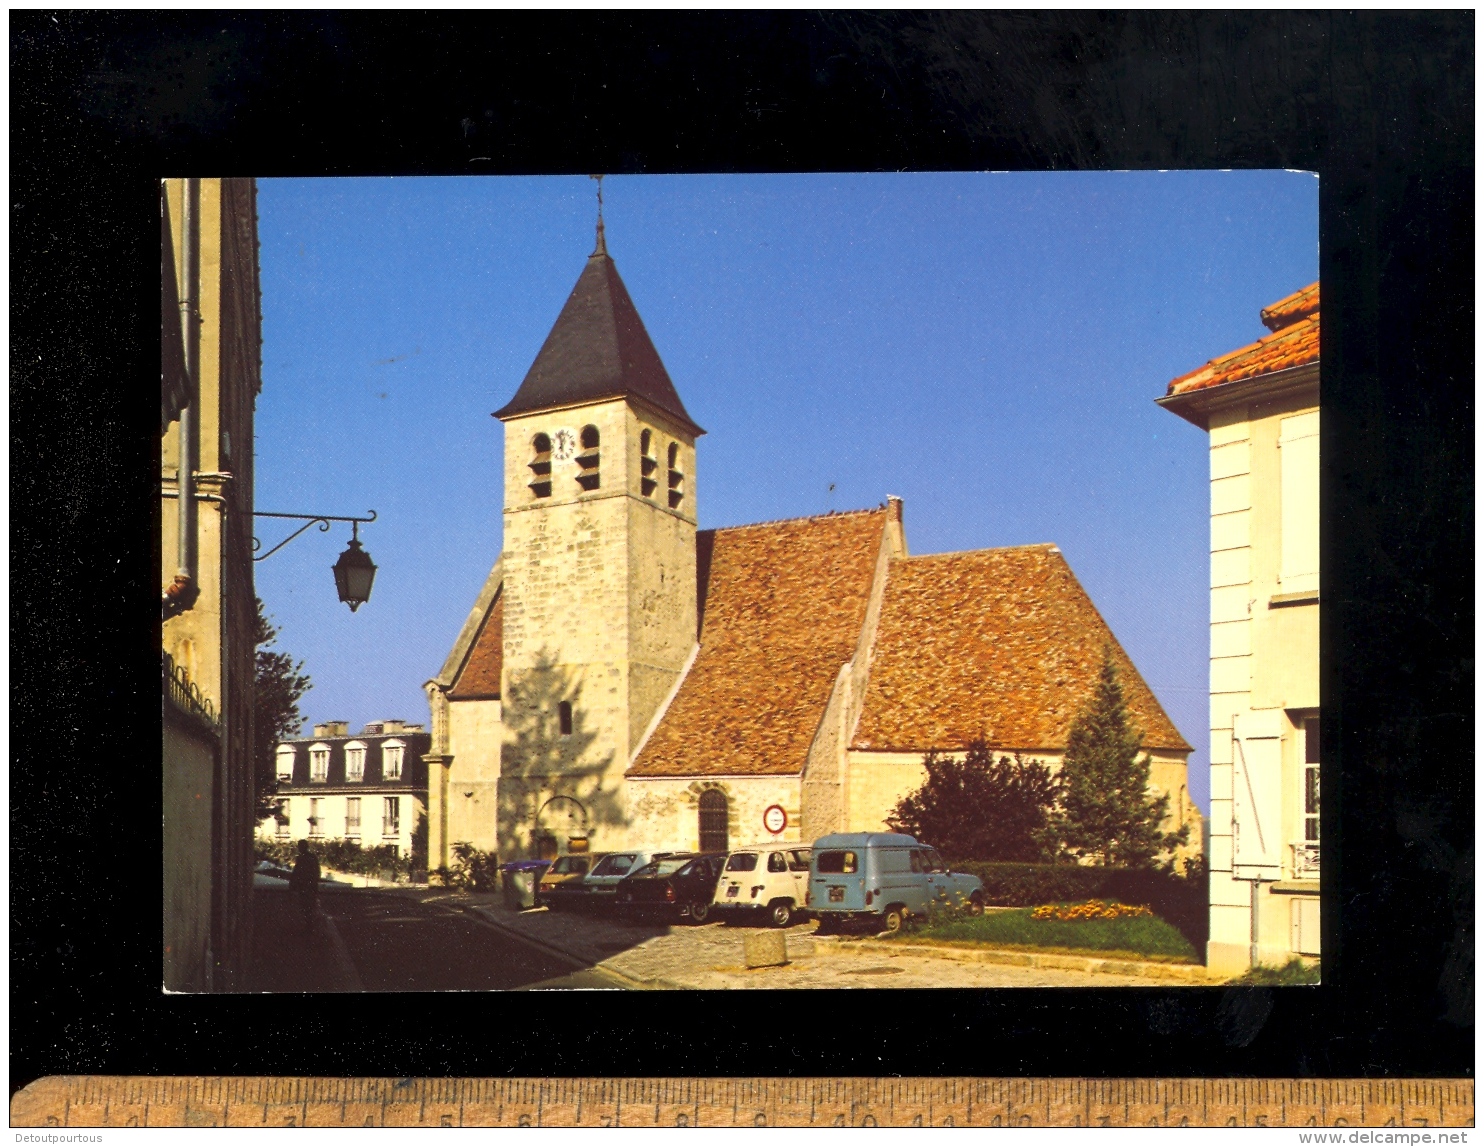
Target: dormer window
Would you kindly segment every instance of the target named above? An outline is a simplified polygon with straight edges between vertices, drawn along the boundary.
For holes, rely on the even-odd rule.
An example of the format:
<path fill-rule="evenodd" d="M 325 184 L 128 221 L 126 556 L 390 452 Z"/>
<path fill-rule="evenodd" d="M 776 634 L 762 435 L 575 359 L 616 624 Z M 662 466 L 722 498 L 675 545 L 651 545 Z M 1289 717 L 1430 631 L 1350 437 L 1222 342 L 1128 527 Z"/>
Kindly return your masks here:
<path fill-rule="evenodd" d="M 684 498 L 683 475 L 680 469 L 680 448 L 678 443 L 671 443 L 668 450 L 668 503 L 671 508 L 679 508 Z"/>
<path fill-rule="evenodd" d="M 654 455 L 653 436 L 649 429 L 644 429 L 640 437 L 640 460 L 641 492 L 644 497 L 652 496 L 657 486 L 656 472 L 658 463 Z"/>
<path fill-rule="evenodd" d="M 279 784 L 291 784 L 293 780 L 293 772 L 295 757 L 295 751 L 293 745 L 281 744 L 276 751 L 276 777 Z"/>
<path fill-rule="evenodd" d="M 382 774 L 383 780 L 401 780 L 405 743 L 399 740 L 390 740 L 383 743 L 382 747 L 383 757 L 383 765 Z"/>
<path fill-rule="evenodd" d="M 599 488 L 600 482 L 599 464 L 600 458 L 599 444 L 600 440 L 598 428 L 592 424 L 583 428 L 580 434 L 580 450 L 575 459 L 579 469 L 576 481 L 583 490 L 590 491 Z"/>
<path fill-rule="evenodd" d="M 546 433 L 538 433 L 532 440 L 532 457 L 528 465 L 533 476 L 529 486 L 535 498 L 549 497 L 552 492 L 552 476 L 551 439 Z"/>
<path fill-rule="evenodd" d="M 310 746 L 310 781 L 316 783 L 323 783 L 328 781 L 328 768 L 330 753 L 330 746 L 321 743 Z"/>
<path fill-rule="evenodd" d="M 345 748 L 346 756 L 346 781 L 351 782 L 361 782 L 364 778 L 364 773 L 366 753 L 366 745 L 362 742 L 354 741 L 347 743 Z"/>

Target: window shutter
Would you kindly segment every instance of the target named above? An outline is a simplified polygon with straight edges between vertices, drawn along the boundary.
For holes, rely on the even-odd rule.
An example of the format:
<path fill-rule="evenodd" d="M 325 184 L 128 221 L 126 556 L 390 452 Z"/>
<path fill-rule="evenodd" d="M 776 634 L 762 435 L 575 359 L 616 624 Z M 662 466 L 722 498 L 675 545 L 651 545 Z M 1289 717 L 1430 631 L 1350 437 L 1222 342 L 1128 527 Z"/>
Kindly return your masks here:
<path fill-rule="evenodd" d="M 1282 819 L 1281 711 L 1276 709 L 1233 715 L 1234 763 L 1233 796 L 1234 875 L 1238 879 L 1280 879 L 1283 859 Z"/>
<path fill-rule="evenodd" d="M 1311 412 L 1281 420 L 1279 442 L 1281 454 L 1281 553 L 1280 577 L 1283 592 L 1317 591 L 1319 568 L 1319 411 Z"/>

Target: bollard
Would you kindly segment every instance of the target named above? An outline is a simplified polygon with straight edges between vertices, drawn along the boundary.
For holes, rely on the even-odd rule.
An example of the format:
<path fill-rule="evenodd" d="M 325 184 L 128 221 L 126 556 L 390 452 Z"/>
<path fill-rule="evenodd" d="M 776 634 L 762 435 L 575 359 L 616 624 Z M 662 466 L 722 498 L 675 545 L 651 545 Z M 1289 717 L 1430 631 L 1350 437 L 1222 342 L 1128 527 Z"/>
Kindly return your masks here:
<path fill-rule="evenodd" d="M 752 968 L 787 965 L 788 961 L 784 932 L 772 930 L 760 930 L 746 935 L 744 939 L 744 963 L 747 968 Z"/>

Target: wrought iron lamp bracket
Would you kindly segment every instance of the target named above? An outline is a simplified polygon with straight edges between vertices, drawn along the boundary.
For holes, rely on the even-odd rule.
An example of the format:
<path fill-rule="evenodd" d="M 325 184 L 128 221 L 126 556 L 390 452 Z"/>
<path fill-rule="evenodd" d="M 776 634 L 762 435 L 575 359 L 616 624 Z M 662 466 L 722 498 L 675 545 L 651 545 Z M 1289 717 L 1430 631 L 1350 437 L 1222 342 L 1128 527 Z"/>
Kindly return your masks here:
<path fill-rule="evenodd" d="M 358 524 L 374 522 L 377 518 L 376 511 L 370 510 L 367 517 L 324 515 L 254 511 L 254 517 L 262 517 L 301 520 L 305 523 L 273 547 L 260 555 L 255 552 L 261 548 L 262 542 L 257 537 L 253 537 L 252 548 L 255 554 L 252 560 L 256 562 L 263 561 L 313 526 L 318 525 L 320 532 L 328 532 L 331 522 L 350 522 L 353 528 L 353 541 L 358 540 Z"/>

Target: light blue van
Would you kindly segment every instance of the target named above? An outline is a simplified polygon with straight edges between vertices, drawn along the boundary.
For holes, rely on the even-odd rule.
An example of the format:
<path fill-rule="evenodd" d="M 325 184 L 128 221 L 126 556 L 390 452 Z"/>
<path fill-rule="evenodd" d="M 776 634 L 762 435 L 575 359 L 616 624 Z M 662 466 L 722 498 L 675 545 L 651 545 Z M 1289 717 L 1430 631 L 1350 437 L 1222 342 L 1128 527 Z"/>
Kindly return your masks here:
<path fill-rule="evenodd" d="M 952 872 L 935 850 L 908 835 L 892 833 L 843 833 L 824 836 L 813 843 L 807 907 L 819 920 L 819 932 L 834 932 L 845 921 L 871 919 L 885 932 L 898 932 L 906 914 L 927 916 L 946 907 L 980 915 L 986 898 L 978 876 Z"/>

